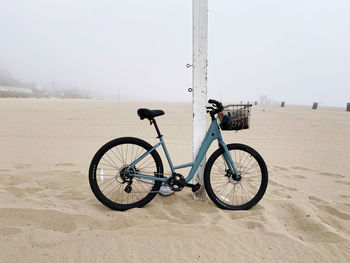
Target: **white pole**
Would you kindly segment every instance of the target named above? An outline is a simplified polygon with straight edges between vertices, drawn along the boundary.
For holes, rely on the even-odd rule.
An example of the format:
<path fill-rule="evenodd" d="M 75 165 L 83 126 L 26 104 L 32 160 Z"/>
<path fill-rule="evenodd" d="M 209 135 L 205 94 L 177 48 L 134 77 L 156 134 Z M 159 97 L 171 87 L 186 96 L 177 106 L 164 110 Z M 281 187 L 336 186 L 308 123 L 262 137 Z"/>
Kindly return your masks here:
<path fill-rule="evenodd" d="M 193 79 L 193 146 L 192 150 L 193 154 L 193 160 L 195 159 L 202 144 L 206 131 L 207 124 L 206 121 L 207 87 L 207 57 L 208 35 L 208 0 L 193 0 Z M 202 200 L 206 198 L 204 187 L 203 175 L 206 161 L 204 158 L 197 171 L 193 179 L 195 184 L 200 183 L 202 187 L 197 192 L 193 194 L 193 199 Z"/>

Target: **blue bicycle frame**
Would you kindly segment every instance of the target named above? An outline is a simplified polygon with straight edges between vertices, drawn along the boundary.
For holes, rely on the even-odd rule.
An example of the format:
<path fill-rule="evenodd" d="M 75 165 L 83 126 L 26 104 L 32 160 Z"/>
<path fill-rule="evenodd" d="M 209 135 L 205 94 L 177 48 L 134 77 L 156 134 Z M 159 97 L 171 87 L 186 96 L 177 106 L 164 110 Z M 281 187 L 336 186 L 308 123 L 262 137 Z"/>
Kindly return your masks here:
<path fill-rule="evenodd" d="M 218 140 L 219 147 L 222 147 L 224 151 L 224 157 L 230 171 L 235 174 L 239 174 L 238 173 L 227 147 L 222 138 L 220 130 L 216 119 L 213 119 L 201 146 L 194 162 L 183 164 L 178 166 L 174 166 L 171 159 L 162 136 L 159 137 L 160 141 L 158 144 L 154 145 L 152 149 L 145 153 L 129 165 L 129 167 L 124 171 L 131 176 L 165 182 L 169 179 L 165 177 L 158 177 L 140 173 L 135 174 L 130 172 L 131 168 L 133 167 L 144 158 L 161 145 L 163 149 L 169 164 L 172 174 L 174 174 L 176 169 L 179 169 L 187 167 L 192 167 L 188 175 L 184 180 L 188 183 L 192 179 L 211 144 L 214 140 Z"/>

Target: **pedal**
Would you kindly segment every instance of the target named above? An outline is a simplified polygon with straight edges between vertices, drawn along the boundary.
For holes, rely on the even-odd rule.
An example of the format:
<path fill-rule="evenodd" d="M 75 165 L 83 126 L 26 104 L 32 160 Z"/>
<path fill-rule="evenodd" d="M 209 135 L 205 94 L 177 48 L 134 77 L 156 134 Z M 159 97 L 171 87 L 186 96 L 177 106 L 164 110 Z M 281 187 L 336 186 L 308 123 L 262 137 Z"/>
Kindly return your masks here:
<path fill-rule="evenodd" d="M 195 192 L 200 189 L 201 185 L 199 183 L 195 184 L 185 183 L 185 186 L 190 187 L 192 188 L 192 192 Z"/>
<path fill-rule="evenodd" d="M 192 192 L 195 192 L 200 189 L 201 186 L 198 182 L 196 185 L 192 186 Z"/>

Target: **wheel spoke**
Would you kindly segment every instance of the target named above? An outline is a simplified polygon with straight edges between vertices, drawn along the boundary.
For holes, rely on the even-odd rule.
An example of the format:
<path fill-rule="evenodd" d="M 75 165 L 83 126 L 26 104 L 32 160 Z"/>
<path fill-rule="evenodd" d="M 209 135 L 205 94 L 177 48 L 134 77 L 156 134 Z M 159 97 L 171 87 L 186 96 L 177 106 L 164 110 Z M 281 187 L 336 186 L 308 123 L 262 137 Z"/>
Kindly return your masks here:
<path fill-rule="evenodd" d="M 120 162 L 122 165 L 124 163 L 118 156 L 114 151 L 115 150 L 111 149 L 110 150 L 113 154 Z M 119 152 L 117 149 L 118 153 L 119 153 Z"/>
<path fill-rule="evenodd" d="M 113 167 L 115 171 L 116 167 L 110 164 L 101 163 L 98 165 L 102 165 L 108 167 Z M 106 161 L 107 162 L 104 158 L 103 161 Z"/>

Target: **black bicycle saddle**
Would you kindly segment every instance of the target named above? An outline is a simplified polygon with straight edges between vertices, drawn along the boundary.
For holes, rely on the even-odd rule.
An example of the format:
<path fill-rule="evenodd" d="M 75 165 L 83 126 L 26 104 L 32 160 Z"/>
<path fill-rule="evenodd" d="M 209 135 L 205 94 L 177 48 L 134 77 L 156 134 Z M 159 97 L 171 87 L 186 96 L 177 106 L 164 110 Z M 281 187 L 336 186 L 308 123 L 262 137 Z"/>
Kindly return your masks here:
<path fill-rule="evenodd" d="M 163 110 L 152 110 L 144 108 L 141 108 L 137 110 L 137 113 L 141 120 L 145 119 L 146 118 L 150 120 L 151 120 L 155 117 L 160 116 L 165 114 Z"/>

